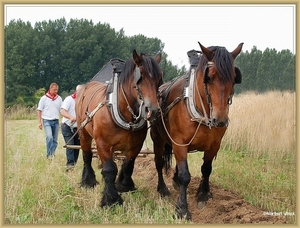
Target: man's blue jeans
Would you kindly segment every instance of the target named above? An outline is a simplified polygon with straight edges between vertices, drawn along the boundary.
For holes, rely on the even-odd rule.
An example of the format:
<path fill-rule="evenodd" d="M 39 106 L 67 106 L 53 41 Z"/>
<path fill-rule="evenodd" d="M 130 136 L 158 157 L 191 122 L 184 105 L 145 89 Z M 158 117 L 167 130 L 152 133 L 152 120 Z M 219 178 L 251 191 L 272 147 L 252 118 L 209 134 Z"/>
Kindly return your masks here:
<path fill-rule="evenodd" d="M 48 157 L 52 155 L 55 155 L 55 151 L 57 147 L 58 143 L 59 122 L 58 120 L 49 120 L 43 119 L 43 124 L 46 136 L 46 140 L 47 156 Z"/>
<path fill-rule="evenodd" d="M 65 141 L 68 145 L 80 145 L 80 142 L 78 133 L 73 137 L 74 134 L 77 130 L 77 128 L 71 129 L 67 124 L 63 123 L 61 126 L 61 131 Z M 66 148 L 67 167 L 69 165 L 75 165 L 77 162 L 79 154 L 79 149 L 74 149 Z"/>

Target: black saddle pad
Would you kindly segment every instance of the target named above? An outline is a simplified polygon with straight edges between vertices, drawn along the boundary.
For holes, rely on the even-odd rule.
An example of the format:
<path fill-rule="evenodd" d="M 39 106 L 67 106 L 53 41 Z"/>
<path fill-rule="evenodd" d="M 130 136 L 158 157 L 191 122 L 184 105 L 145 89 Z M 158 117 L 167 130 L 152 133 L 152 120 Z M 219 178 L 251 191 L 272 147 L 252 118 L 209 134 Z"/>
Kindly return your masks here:
<path fill-rule="evenodd" d="M 188 51 L 187 54 L 189 58 L 190 65 L 193 66 L 197 66 L 199 63 L 200 58 L 202 53 L 203 52 L 199 51 L 193 49 L 193 50 Z"/>
<path fill-rule="evenodd" d="M 121 59 L 117 58 L 113 58 L 105 65 L 104 66 L 91 80 L 92 81 L 98 81 L 104 83 L 109 83 L 109 82 L 112 78 L 114 73 L 119 73 L 123 70 L 125 63 L 125 61 Z"/>

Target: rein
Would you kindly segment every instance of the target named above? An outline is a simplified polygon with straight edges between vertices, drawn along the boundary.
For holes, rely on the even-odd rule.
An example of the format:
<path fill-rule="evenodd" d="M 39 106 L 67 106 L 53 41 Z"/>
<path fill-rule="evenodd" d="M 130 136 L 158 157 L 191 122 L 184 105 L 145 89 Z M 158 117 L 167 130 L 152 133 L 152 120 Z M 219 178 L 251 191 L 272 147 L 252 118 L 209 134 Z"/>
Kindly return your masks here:
<path fill-rule="evenodd" d="M 138 116 L 135 115 L 131 107 L 130 106 L 124 91 L 123 86 L 121 86 L 121 90 L 127 104 L 127 108 L 132 115 L 135 120 L 138 120 L 140 118 L 142 110 L 142 107 L 144 103 L 143 99 L 141 99 L 142 101 L 139 107 L 139 112 Z M 136 87 L 137 89 L 137 86 Z M 139 97 L 140 99 L 140 96 Z"/>
<path fill-rule="evenodd" d="M 199 128 L 201 124 L 201 122 L 199 122 L 196 130 L 193 136 L 190 141 L 186 144 L 180 144 L 174 141 L 173 138 L 172 138 L 167 130 L 163 116 L 164 115 L 160 115 L 161 117 L 162 122 L 165 130 L 168 136 L 173 143 L 178 146 L 189 146 L 194 139 Z M 159 105 L 160 112 L 162 113 L 162 111 Z"/>
<path fill-rule="evenodd" d="M 135 120 L 136 120 L 140 119 L 142 111 L 142 107 L 144 103 L 144 99 L 140 90 L 138 86 L 138 81 L 139 81 L 141 77 L 140 68 L 138 67 L 137 66 L 134 72 L 134 80 L 135 84 L 134 88 L 136 89 L 138 96 L 138 98 L 142 101 L 139 107 L 139 111 L 138 116 L 135 115 L 132 108 L 130 106 L 126 96 L 122 85 L 120 85 L 123 96 L 127 104 L 127 108 L 132 115 Z"/>
<path fill-rule="evenodd" d="M 195 82 L 196 86 L 197 94 L 198 94 L 201 104 L 201 106 L 203 110 L 204 117 L 206 121 L 205 121 L 207 126 L 211 129 L 212 125 L 213 127 L 213 122 L 211 118 L 210 118 L 212 115 L 212 101 L 207 89 L 207 83 L 204 82 L 204 90 L 207 100 L 207 102 L 209 106 L 210 112 L 210 117 L 208 117 L 204 106 L 203 101 L 200 94 L 198 84 L 196 83 Z M 204 69 L 204 79 L 205 77 L 206 69 L 214 66 L 214 62 L 208 61 Z"/>
<path fill-rule="evenodd" d="M 77 130 L 73 135 L 66 143 L 63 147 L 66 148 L 68 144 L 75 136 L 92 118 L 99 109 L 104 106 L 105 102 L 100 102 L 94 110 L 88 114 L 86 118 L 81 124 L 79 128 L 77 128 Z"/>

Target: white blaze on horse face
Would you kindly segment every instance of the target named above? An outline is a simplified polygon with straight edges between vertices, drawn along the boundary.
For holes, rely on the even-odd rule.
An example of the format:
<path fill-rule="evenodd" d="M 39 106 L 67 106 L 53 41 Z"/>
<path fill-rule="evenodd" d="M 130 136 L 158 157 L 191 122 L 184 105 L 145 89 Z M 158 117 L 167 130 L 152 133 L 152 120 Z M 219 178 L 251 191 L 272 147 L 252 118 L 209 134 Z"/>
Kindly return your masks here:
<path fill-rule="evenodd" d="M 231 93 L 230 92 L 228 89 L 228 86 L 226 86 L 222 85 L 218 87 L 218 93 L 217 93 L 213 95 L 216 95 L 211 97 L 212 101 L 212 109 L 211 118 L 214 126 L 217 127 L 223 127 L 228 125 L 229 119 L 228 115 L 229 113 L 229 108 L 228 99 Z"/>

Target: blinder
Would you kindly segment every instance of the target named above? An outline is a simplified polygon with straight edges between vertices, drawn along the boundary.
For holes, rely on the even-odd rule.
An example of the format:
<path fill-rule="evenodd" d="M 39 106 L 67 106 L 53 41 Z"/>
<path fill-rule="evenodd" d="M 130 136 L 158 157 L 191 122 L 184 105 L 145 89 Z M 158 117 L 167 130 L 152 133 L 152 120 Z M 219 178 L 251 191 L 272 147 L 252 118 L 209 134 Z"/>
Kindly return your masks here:
<path fill-rule="evenodd" d="M 136 67 L 134 73 L 134 80 L 137 85 L 138 83 L 141 78 L 140 68 L 138 67 Z"/>
<path fill-rule="evenodd" d="M 134 87 L 137 91 L 139 99 L 143 101 L 143 97 L 141 92 L 138 86 L 138 84 L 141 79 L 141 75 L 140 68 L 138 67 L 136 67 L 134 73 L 134 79 L 135 85 Z"/>
<path fill-rule="evenodd" d="M 242 76 L 241 72 L 239 68 L 235 67 L 235 74 L 236 72 L 235 83 L 237 84 L 241 84 L 242 80 Z"/>
<path fill-rule="evenodd" d="M 207 62 L 206 66 L 205 64 L 204 72 L 203 83 L 205 84 L 209 82 L 210 78 L 208 75 L 209 67 L 214 66 L 214 63 L 212 62 Z"/>

